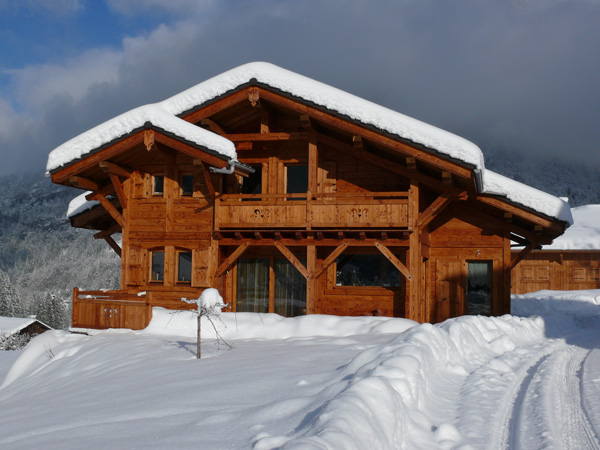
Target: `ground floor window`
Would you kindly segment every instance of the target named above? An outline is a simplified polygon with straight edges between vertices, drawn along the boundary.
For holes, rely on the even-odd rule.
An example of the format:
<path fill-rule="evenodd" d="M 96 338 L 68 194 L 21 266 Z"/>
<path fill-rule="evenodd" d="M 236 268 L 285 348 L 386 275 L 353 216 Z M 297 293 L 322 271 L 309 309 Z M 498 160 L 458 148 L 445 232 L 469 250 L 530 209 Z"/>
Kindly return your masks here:
<path fill-rule="evenodd" d="M 192 263 L 192 251 L 178 251 L 177 254 L 178 258 L 177 259 L 177 281 L 183 283 L 191 283 Z"/>
<path fill-rule="evenodd" d="M 236 290 L 236 312 L 272 312 L 288 317 L 306 314 L 306 280 L 287 259 L 272 257 L 259 257 L 253 258 L 239 258 L 237 265 Z"/>
<path fill-rule="evenodd" d="M 466 297 L 467 301 L 467 314 L 472 315 L 491 315 L 492 281 L 492 261 L 468 261 L 468 271 Z"/>
<path fill-rule="evenodd" d="M 164 282 L 164 251 L 151 251 L 151 282 Z"/>
<path fill-rule="evenodd" d="M 400 286 L 400 272 L 383 254 L 347 254 L 339 257 L 336 261 L 336 285 L 341 286 L 373 286 L 396 287 Z"/>

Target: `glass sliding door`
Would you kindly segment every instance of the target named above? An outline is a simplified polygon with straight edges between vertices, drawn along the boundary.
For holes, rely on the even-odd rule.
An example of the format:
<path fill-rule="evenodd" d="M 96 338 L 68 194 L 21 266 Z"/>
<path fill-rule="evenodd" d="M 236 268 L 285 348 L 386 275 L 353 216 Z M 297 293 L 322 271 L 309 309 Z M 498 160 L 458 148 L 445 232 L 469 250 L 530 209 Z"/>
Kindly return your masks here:
<path fill-rule="evenodd" d="M 466 314 L 471 315 L 491 315 L 492 285 L 492 261 L 468 261 L 468 274 L 466 294 L 467 304 L 467 310 Z"/>
<path fill-rule="evenodd" d="M 274 265 L 275 286 L 274 299 L 274 313 L 288 317 L 302 315 L 306 314 L 306 280 L 302 274 L 286 259 L 280 258 L 274 258 Z M 306 266 L 305 259 L 300 261 Z"/>
<path fill-rule="evenodd" d="M 269 312 L 269 282 L 270 262 L 270 258 L 239 258 L 237 265 L 237 284 L 236 307 L 236 312 Z"/>

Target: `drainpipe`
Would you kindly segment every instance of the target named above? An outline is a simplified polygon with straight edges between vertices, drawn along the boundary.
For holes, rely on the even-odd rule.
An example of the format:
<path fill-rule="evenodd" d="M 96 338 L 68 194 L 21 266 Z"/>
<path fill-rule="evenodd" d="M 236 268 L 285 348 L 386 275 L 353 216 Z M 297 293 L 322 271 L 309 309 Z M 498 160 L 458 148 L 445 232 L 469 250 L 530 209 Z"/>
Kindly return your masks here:
<path fill-rule="evenodd" d="M 482 193 L 483 191 L 483 184 L 482 173 L 481 169 L 475 169 L 473 170 L 474 174 L 476 187 L 478 193 Z"/>
<path fill-rule="evenodd" d="M 212 166 L 209 168 L 212 173 L 225 174 L 231 174 L 234 172 L 235 168 L 235 163 L 236 161 L 232 159 L 228 161 L 229 167 L 230 168 L 220 168 L 212 167 Z"/>

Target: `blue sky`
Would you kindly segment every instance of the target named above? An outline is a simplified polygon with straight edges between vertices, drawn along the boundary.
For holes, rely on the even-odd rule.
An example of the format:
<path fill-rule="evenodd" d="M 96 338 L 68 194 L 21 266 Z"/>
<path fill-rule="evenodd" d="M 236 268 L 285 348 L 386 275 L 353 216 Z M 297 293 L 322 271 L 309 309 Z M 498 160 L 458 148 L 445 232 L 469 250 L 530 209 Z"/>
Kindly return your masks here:
<path fill-rule="evenodd" d="M 0 175 L 29 170 L 43 171 L 49 150 L 101 122 L 137 106 L 158 101 L 225 70 L 253 60 L 265 60 L 332 85 L 440 127 L 473 141 L 484 150 L 497 148 L 547 158 L 569 159 L 600 165 L 600 1 L 596 0 L 417 0 L 341 0 L 317 1 L 235 0 L 0 0 L 0 157 Z"/>

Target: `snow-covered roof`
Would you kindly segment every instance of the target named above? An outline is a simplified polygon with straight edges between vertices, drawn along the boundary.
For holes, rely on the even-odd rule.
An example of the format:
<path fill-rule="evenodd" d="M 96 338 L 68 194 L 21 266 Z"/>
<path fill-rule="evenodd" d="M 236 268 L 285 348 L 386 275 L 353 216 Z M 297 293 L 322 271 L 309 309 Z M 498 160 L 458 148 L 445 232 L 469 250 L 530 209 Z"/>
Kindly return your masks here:
<path fill-rule="evenodd" d="M 512 203 L 516 203 L 534 211 L 541 213 L 549 217 L 553 217 L 569 224 L 573 224 L 573 219 L 570 208 L 568 203 L 559 198 L 545 192 L 503 176 L 485 168 L 483 172 L 483 188 L 482 193 L 503 196 Z"/>
<path fill-rule="evenodd" d="M 189 141 L 208 148 L 232 159 L 237 160 L 234 144 L 226 139 L 183 120 L 179 116 L 249 83 L 258 83 L 288 94 L 363 124 L 393 135 L 480 170 L 482 174 L 484 192 L 501 194 L 508 200 L 545 215 L 569 223 L 573 223 L 568 205 L 557 198 L 517 182 L 485 170 L 483 153 L 477 145 L 461 137 L 320 82 L 265 62 L 253 62 L 232 69 L 203 82 L 159 103 L 143 106 L 120 115 L 82 134 L 60 146 L 50 153 L 46 171 L 51 171 L 77 160 L 104 145 L 141 128 L 148 121 L 154 125 Z"/>
<path fill-rule="evenodd" d="M 50 327 L 35 319 L 31 318 L 26 318 L 10 317 L 0 316 L 0 334 L 13 334 L 18 332 L 22 330 L 35 322 L 38 322 L 43 325 L 50 329 Z"/>
<path fill-rule="evenodd" d="M 66 217 L 69 219 L 87 210 L 91 209 L 97 205 L 99 205 L 99 201 L 95 200 L 86 200 L 86 196 L 92 192 L 90 191 L 86 191 L 71 200 L 68 206 L 67 211 Z"/>
<path fill-rule="evenodd" d="M 551 245 L 544 245 L 542 250 L 600 250 L 600 205 L 587 205 L 576 207 L 571 210 L 574 221 L 573 225 L 561 236 L 555 239 Z"/>
<path fill-rule="evenodd" d="M 213 151 L 230 159 L 237 160 L 237 155 L 234 144 L 229 140 L 177 117 L 168 111 L 162 103 L 156 103 L 139 107 L 111 119 L 73 138 L 50 152 L 46 168 L 47 173 L 80 159 L 89 153 L 119 138 L 127 135 L 137 130 L 142 130 L 147 122 L 151 123 L 153 127 L 167 132 L 192 143 Z"/>

